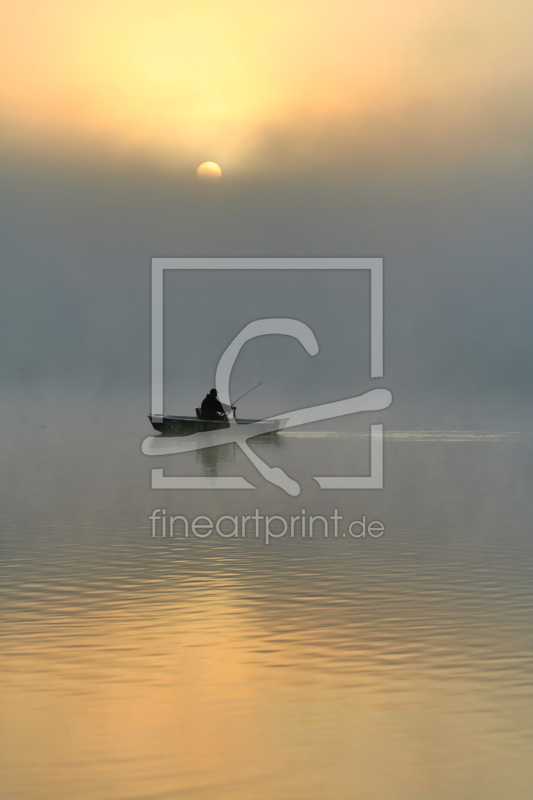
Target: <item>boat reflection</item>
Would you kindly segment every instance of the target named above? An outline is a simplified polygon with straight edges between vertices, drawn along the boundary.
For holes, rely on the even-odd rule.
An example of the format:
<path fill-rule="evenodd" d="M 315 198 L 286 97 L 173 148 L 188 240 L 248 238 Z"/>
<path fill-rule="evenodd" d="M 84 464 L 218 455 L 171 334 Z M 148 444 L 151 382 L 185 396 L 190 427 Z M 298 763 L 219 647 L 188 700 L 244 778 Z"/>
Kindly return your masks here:
<path fill-rule="evenodd" d="M 224 468 L 235 463 L 237 452 L 240 450 L 235 442 L 230 442 L 221 446 L 215 446 L 196 450 L 196 463 L 201 469 L 204 475 L 211 477 L 218 476 L 220 468 Z M 254 450 L 259 453 L 265 453 L 271 451 L 283 449 L 287 448 L 287 442 L 274 433 L 272 434 L 265 434 L 254 437 L 253 442 Z"/>

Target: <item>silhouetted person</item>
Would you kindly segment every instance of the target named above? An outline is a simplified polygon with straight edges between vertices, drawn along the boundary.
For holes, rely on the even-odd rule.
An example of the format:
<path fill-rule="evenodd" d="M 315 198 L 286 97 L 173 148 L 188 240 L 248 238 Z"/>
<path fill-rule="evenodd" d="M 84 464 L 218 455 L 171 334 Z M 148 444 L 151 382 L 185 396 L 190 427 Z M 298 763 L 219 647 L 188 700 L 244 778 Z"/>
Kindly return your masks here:
<path fill-rule="evenodd" d="M 200 412 L 202 420 L 223 421 L 227 421 L 227 415 L 224 407 L 218 398 L 216 389 L 212 389 L 206 396 L 202 402 Z M 231 407 L 227 406 L 227 410 L 229 411 Z"/>

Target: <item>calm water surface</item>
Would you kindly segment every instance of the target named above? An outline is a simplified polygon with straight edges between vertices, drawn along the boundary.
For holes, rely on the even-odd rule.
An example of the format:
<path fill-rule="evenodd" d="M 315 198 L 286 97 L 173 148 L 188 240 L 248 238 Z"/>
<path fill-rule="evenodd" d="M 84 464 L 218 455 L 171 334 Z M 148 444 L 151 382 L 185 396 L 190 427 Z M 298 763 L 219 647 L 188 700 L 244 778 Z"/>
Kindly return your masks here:
<path fill-rule="evenodd" d="M 371 800 L 520 800 L 533 797 L 533 506 L 530 483 L 533 460 L 533 437 L 522 434 L 389 432 L 386 444 L 386 488 L 381 492 L 321 492 L 312 479 L 313 465 L 363 474 L 368 452 L 363 436 L 351 433 L 281 436 L 276 443 L 256 441 L 252 446 L 266 461 L 301 479 L 303 494 L 294 499 L 257 477 L 241 452 L 207 452 L 152 462 L 139 452 L 140 437 L 123 428 L 111 438 L 111 420 L 80 433 L 73 419 L 50 419 L 10 435 L 5 445 L 2 524 L 2 698 L 1 797 L 25 800 L 101 800 L 285 798 Z M 386 529 L 382 538 L 283 538 L 266 546 L 263 539 L 152 537 L 148 517 L 155 507 L 186 516 L 261 513 L 289 516 L 304 508 L 309 513 L 381 520 Z M 150 489 L 150 467 L 158 465 L 171 474 L 243 474 L 258 487 L 257 492 L 155 492 Z M 22 448 L 32 456 L 16 458 Z"/>

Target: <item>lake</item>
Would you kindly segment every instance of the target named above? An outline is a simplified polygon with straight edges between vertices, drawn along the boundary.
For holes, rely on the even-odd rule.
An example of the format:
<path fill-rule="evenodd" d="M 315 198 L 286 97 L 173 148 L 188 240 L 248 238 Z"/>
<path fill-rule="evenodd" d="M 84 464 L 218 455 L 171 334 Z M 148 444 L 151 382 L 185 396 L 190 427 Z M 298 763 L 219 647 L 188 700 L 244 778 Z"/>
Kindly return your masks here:
<path fill-rule="evenodd" d="M 94 407 L 80 416 L 67 406 L 59 413 L 49 404 L 44 411 L 4 420 L 2 532 L 2 741 L 0 764 L 3 797 L 24 800 L 145 800 L 162 798 L 344 800 L 517 800 L 533 796 L 533 507 L 531 486 L 533 436 L 524 432 L 385 431 L 385 489 L 361 491 L 319 490 L 313 474 L 364 474 L 369 458 L 365 429 L 335 426 L 250 440 L 253 450 L 271 466 L 280 466 L 302 485 L 301 495 L 293 498 L 264 480 L 235 446 L 149 460 L 139 449 L 151 429 L 137 409 L 119 417 Z M 314 515 L 382 523 L 381 536 L 336 535 L 318 522 L 312 534 L 266 538 L 249 527 L 244 537 L 184 535 L 179 523 L 172 538 L 149 520 L 155 509 L 186 518 L 234 516 L 302 516 Z M 172 475 L 244 476 L 256 491 L 151 490 L 150 468 Z M 230 534 L 234 523 L 226 519 L 219 531 Z M 271 529 L 280 534 L 284 524 L 278 520 Z"/>

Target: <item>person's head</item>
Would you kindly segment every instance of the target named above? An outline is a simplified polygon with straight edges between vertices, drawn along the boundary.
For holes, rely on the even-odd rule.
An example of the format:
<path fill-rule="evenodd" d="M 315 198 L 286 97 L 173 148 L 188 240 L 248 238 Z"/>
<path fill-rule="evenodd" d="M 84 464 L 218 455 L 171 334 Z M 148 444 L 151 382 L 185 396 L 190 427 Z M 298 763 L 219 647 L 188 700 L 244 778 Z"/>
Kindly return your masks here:
<path fill-rule="evenodd" d="M 214 398 L 216 397 L 217 393 L 216 389 L 214 388 L 210 390 L 210 396 Z"/>

